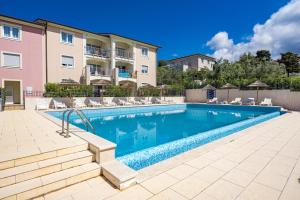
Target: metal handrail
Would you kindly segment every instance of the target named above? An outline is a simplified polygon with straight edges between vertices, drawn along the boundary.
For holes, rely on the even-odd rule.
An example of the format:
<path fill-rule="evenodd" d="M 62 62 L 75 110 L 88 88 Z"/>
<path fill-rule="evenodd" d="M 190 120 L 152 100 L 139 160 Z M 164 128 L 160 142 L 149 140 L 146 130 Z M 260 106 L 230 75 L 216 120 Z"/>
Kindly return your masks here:
<path fill-rule="evenodd" d="M 68 109 L 63 112 L 62 121 L 62 130 L 61 135 L 65 134 L 64 138 L 65 137 L 70 137 L 69 132 L 69 119 L 71 114 L 75 111 L 76 114 L 78 115 L 85 126 L 87 131 L 88 131 L 89 128 L 93 130 L 92 131 L 95 135 L 95 129 L 88 118 L 86 116 L 82 111 L 74 108 L 70 109 Z M 66 118 L 67 123 L 66 134 L 65 131 L 64 125 L 65 123 L 65 116 L 67 113 L 67 120 Z"/>

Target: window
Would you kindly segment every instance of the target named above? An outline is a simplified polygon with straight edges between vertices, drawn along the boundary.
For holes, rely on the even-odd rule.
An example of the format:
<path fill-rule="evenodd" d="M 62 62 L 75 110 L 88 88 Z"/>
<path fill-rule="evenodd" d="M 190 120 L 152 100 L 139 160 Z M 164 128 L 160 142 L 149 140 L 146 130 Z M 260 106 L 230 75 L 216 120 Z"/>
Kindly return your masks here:
<path fill-rule="evenodd" d="M 71 33 L 61 31 L 61 41 L 62 43 L 71 44 L 73 43 L 73 34 Z"/>
<path fill-rule="evenodd" d="M 61 59 L 61 64 L 63 67 L 70 68 L 74 68 L 74 58 L 71 56 L 62 56 Z"/>
<path fill-rule="evenodd" d="M 144 47 L 142 47 L 142 55 L 144 56 L 148 56 L 148 48 Z"/>
<path fill-rule="evenodd" d="M 3 25 L 3 37 L 13 39 L 20 40 L 21 36 L 20 38 L 20 34 L 21 28 L 20 27 L 7 25 Z"/>
<path fill-rule="evenodd" d="M 4 67 L 17 68 L 21 68 L 21 56 L 20 54 L 8 53 L 2 53 L 2 66 Z"/>
<path fill-rule="evenodd" d="M 142 67 L 141 72 L 144 73 L 148 73 L 148 66 L 142 65 Z"/>

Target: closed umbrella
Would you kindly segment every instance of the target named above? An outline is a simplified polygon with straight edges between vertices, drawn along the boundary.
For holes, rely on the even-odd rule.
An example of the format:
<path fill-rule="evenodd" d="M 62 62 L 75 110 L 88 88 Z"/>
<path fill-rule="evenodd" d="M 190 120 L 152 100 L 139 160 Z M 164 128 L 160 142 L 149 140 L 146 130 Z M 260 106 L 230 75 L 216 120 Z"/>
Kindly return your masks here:
<path fill-rule="evenodd" d="M 264 88 L 268 88 L 269 86 L 265 83 L 261 82 L 263 81 L 258 80 L 256 81 L 253 83 L 252 83 L 246 87 L 252 88 L 256 88 L 257 92 L 256 104 L 257 103 L 258 105 L 258 95 L 259 89 Z"/>
<path fill-rule="evenodd" d="M 227 89 L 228 90 L 227 93 L 227 103 L 229 100 L 229 93 L 230 89 L 236 89 L 237 87 L 236 86 L 229 83 L 227 83 L 220 88 L 222 89 Z"/>
<path fill-rule="evenodd" d="M 201 89 L 206 90 L 207 90 L 207 98 L 209 99 L 213 99 L 211 98 L 215 97 L 215 92 L 216 88 L 209 84 L 206 85 L 206 86 Z"/>

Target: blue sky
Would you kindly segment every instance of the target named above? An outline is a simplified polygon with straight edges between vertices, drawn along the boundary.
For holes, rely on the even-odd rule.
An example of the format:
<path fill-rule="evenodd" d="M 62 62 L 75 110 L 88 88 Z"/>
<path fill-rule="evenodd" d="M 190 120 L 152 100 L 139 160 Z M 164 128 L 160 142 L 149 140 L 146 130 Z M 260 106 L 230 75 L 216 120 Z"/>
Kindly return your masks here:
<path fill-rule="evenodd" d="M 159 52 L 158 59 L 170 59 L 174 55 L 181 56 L 197 52 L 207 54 L 215 54 L 218 50 L 213 40 L 208 47 L 207 43 L 219 32 L 226 32 L 229 40 L 233 40 L 234 44 L 247 41 L 253 36 L 253 27 L 258 23 L 263 24 L 269 19 L 271 15 L 287 4 L 289 0 L 180 0 L 113 0 L 98 1 L 94 0 L 85 1 L 29 0 L 0 0 L 0 13 L 28 20 L 33 20 L 37 18 L 43 18 L 55 21 L 64 24 L 82 28 L 97 32 L 111 32 L 134 38 L 162 46 Z M 224 33 L 221 38 L 224 39 Z"/>

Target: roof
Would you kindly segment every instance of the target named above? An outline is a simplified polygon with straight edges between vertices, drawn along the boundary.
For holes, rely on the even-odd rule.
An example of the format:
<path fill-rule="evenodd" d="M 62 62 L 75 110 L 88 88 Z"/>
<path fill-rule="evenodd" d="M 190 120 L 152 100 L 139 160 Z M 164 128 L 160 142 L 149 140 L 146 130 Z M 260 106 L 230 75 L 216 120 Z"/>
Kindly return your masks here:
<path fill-rule="evenodd" d="M 111 35 L 120 37 L 131 40 L 141 43 L 149 45 L 157 48 L 161 48 L 161 46 L 156 45 L 149 43 L 138 40 L 124 36 L 118 35 L 120 34 L 110 33 L 97 33 L 100 35 L 106 36 L 110 36 Z"/>
<path fill-rule="evenodd" d="M 83 29 L 72 26 L 67 25 L 63 24 L 48 20 L 40 18 L 39 18 L 34 21 L 37 24 L 41 24 L 50 23 L 55 24 L 57 25 L 66 27 L 71 29 L 75 29 L 80 31 L 89 33 L 106 37 L 110 37 L 111 35 L 116 36 L 127 39 L 131 40 L 148 45 L 152 46 L 156 48 L 160 48 L 162 47 L 149 43 L 145 42 L 131 38 L 117 34 L 113 33 L 98 33 Z"/>
<path fill-rule="evenodd" d="M 2 19 L 8 21 L 13 21 L 14 23 L 18 23 L 30 26 L 37 28 L 43 29 L 45 28 L 41 25 L 35 23 L 31 21 L 29 21 L 22 19 L 18 18 L 5 15 L 1 14 L 0 15 L 0 19 Z"/>
<path fill-rule="evenodd" d="M 198 53 L 193 54 L 189 55 L 188 55 L 181 57 L 173 59 L 167 60 L 169 61 L 173 61 L 180 60 L 191 57 L 195 57 L 195 56 L 207 59 L 208 60 L 215 61 L 216 59 L 212 57 L 202 54 Z"/>

